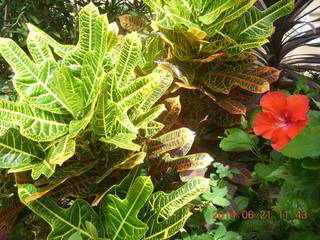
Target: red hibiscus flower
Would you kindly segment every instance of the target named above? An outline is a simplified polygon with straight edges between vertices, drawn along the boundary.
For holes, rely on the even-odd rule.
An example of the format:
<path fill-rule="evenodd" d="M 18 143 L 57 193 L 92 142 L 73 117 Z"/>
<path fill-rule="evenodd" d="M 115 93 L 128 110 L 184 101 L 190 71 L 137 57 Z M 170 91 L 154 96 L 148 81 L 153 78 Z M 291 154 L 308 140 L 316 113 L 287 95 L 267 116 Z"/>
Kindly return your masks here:
<path fill-rule="evenodd" d="M 261 99 L 260 104 L 262 108 L 262 112 L 258 113 L 255 118 L 254 123 L 254 127 L 253 129 L 255 134 L 271 140 L 271 145 L 275 150 L 280 151 L 305 127 L 310 120 L 307 116 L 307 112 L 309 111 L 309 100 L 306 96 L 302 95 L 297 95 L 285 96 L 283 92 L 279 91 L 275 91 L 265 94 Z"/>

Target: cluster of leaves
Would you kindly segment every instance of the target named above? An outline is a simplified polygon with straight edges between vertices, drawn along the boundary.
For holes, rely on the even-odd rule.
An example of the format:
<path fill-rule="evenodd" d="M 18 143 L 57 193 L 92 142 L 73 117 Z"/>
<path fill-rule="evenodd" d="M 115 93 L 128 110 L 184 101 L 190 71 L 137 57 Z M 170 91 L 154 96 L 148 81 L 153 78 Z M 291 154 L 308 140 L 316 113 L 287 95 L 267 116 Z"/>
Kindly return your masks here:
<path fill-rule="evenodd" d="M 289 14 L 280 18 L 280 19 L 275 22 L 275 31 L 269 39 L 268 43 L 259 48 L 255 49 L 255 53 L 261 63 L 282 70 L 284 70 L 283 75 L 293 80 L 295 80 L 304 75 L 300 72 L 309 71 L 320 72 L 319 63 L 320 55 L 316 52 L 309 54 L 292 54 L 298 47 L 306 47 L 312 49 L 317 49 L 314 47 L 319 47 L 319 43 L 312 41 L 319 38 L 320 28 L 318 25 L 320 19 L 316 17 L 313 19 L 307 19 L 311 13 L 313 14 L 320 9 L 320 5 L 316 3 L 318 1 L 312 0 L 296 0 L 294 10 Z M 265 10 L 269 6 L 273 4 L 274 0 L 264 0 L 257 2 L 257 5 L 260 9 Z M 315 87 L 314 82 L 312 87 Z"/>
<path fill-rule="evenodd" d="M 318 234 L 319 196 L 316 183 L 319 177 L 319 112 L 311 111 L 309 115 L 311 122 L 280 154 L 266 153 L 270 148 L 249 132 L 253 124 L 243 121 L 243 129 L 234 128 L 226 130 L 226 136 L 220 143 L 220 151 L 210 151 L 219 156 L 220 163 L 209 164 L 214 160 L 208 153 L 199 153 L 195 133 L 188 128 L 179 126 L 181 122 L 195 130 L 200 123 L 206 127 L 212 123 L 222 126 L 231 126 L 239 121 L 253 97 L 268 90 L 270 84 L 278 79 L 280 70 L 257 64 L 251 49 L 266 43 L 273 30 L 273 23 L 294 9 L 294 0 L 280 0 L 263 11 L 254 6 L 256 0 L 226 1 L 185 0 L 103 1 L 93 2 L 108 15 L 100 14 L 98 8 L 91 3 L 80 11 L 77 31 L 62 33 L 67 35 L 67 43 L 72 43 L 77 34 L 80 39 L 72 44 L 60 43 L 34 25 L 27 23 L 28 35 L 24 50 L 10 38 L 0 38 L 0 53 L 11 66 L 14 73 L 13 83 L 17 96 L 0 100 L 0 197 L 0 226 L 9 228 L 18 222 L 13 229 L 16 238 L 27 238 L 25 231 L 29 222 L 36 239 L 42 239 L 50 232 L 48 239 L 165 239 L 176 235 L 181 239 L 275 239 L 311 239 Z M 273 216 L 264 223 L 259 219 L 248 219 L 244 221 L 234 218 L 214 219 L 213 214 L 219 212 L 265 211 L 270 209 Z M 81 6 L 89 1 L 56 1 L 49 9 L 56 5 Z M 119 37 L 117 23 L 109 23 L 108 19 L 117 20 L 118 14 L 121 26 L 131 34 Z M 149 7 L 155 12 L 155 20 L 151 25 L 154 32 L 148 27 Z M 297 91 L 309 92 L 314 98 L 317 93 L 309 91 L 303 79 Z M 296 215 L 298 210 L 309 214 L 308 221 Z M 210 179 L 195 176 L 204 175 L 208 167 L 211 172 Z M 62 26 L 70 31 L 75 22 L 69 22 Z M 279 219 L 280 215 L 286 211 L 290 217 Z M 75 15 L 66 8 L 66 18 Z M 295 233 L 282 232 L 291 228 Z M 141 7 L 140 15 L 133 13 Z M 2 1 L 3 6 L 9 6 L 7 1 Z M 23 217 L 16 222 L 18 214 Z M 242 163 L 241 157 L 248 163 Z"/>
<path fill-rule="evenodd" d="M 147 172 L 153 172 L 157 166 L 160 174 L 156 179 L 162 182 L 166 177 L 166 172 L 170 171 L 174 173 L 206 167 L 213 159 L 206 153 L 187 154 L 191 147 L 194 137 L 192 132 L 184 127 L 170 132 L 170 128 L 179 112 L 179 98 L 168 98 L 161 104 L 155 104 L 169 87 L 172 82 L 172 75 L 160 65 L 147 75 L 137 76 L 134 71 L 137 62 L 141 57 L 141 43 L 136 33 L 129 34 L 123 40 L 119 50 L 116 24 L 109 24 L 106 15 L 100 15 L 98 10 L 93 4 L 89 4 L 79 12 L 79 41 L 74 45 L 61 44 L 32 24 L 28 24 L 29 32 L 27 40 L 27 46 L 32 59 L 12 40 L 7 38 L 0 38 L 0 53 L 11 66 L 14 72 L 13 83 L 18 95 L 18 101 L 0 99 L 1 147 L 0 167 L 6 169 L 5 174 L 13 177 L 4 178 L 2 184 L 11 188 L 9 192 L 4 187 L 4 198 L 2 226 L 10 226 L 19 213 L 14 211 L 18 197 L 29 209 L 49 223 L 52 229 L 48 239 L 101 239 L 108 237 L 114 239 L 124 239 L 133 234 L 138 240 L 143 237 L 147 239 L 162 239 L 172 236 L 182 228 L 190 213 L 185 205 L 207 188 L 208 180 L 201 178 L 194 178 L 177 190 L 168 194 L 158 191 L 152 195 L 154 186 L 149 177 L 138 177 L 139 173 L 133 171 L 135 178 L 126 179 L 127 169 L 131 169 L 144 162 Z M 76 198 L 89 198 L 95 195 L 92 205 L 96 206 L 100 203 L 101 211 L 99 217 L 86 200 L 77 200 L 67 209 L 60 208 L 55 202 Z M 159 117 L 166 123 L 166 129 L 163 123 L 155 120 Z M 18 196 L 16 189 L 12 188 L 16 183 L 18 187 Z M 121 185 L 113 185 L 121 180 Z M 160 184 L 156 189 L 161 190 Z M 22 205 L 18 204 L 21 212 Z"/>
<path fill-rule="evenodd" d="M 159 35 L 166 43 L 165 64 L 174 71 L 177 79 L 176 84 L 172 91 L 182 88 L 198 90 L 210 98 L 220 107 L 230 114 L 239 115 L 246 113 L 246 105 L 255 93 L 262 93 L 269 90 L 269 83 L 277 80 L 280 72 L 274 68 L 257 65 L 254 57 L 250 50 L 267 42 L 267 38 L 271 35 L 273 22 L 280 17 L 289 13 L 294 7 L 294 0 L 285 0 L 279 1 L 263 12 L 253 6 L 256 1 L 197 1 L 193 0 L 183 1 L 168 0 L 164 1 L 154 1 L 144 0 L 156 13 L 156 20 L 151 24 L 157 35 L 150 41 L 156 41 Z M 226 122 L 230 125 L 229 121 L 220 121 L 221 126 Z"/>

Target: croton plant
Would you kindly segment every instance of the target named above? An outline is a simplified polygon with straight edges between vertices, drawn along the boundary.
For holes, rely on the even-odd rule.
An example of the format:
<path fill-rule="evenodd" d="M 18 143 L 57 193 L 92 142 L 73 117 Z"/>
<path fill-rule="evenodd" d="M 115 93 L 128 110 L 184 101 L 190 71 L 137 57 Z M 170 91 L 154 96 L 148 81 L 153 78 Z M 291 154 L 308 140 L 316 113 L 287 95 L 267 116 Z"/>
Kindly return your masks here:
<path fill-rule="evenodd" d="M 261 11 L 253 6 L 255 0 L 210 1 L 200 0 L 144 0 L 155 12 L 156 19 L 152 24 L 154 31 L 145 30 L 139 35 L 135 32 L 119 37 L 116 23 L 109 24 L 106 15 L 100 15 L 98 9 L 91 3 L 79 12 L 79 39 L 76 45 L 62 45 L 34 25 L 28 24 L 27 53 L 10 39 L 0 37 L 0 53 L 14 71 L 13 83 L 19 98 L 14 102 L 0 99 L 0 161 L 2 189 L 0 195 L 7 198 L 0 212 L 0 219 L 10 226 L 22 210 L 26 207 L 46 221 L 52 227 L 47 239 L 163 239 L 173 236 L 182 228 L 191 214 L 189 202 L 209 188 L 209 179 L 202 177 L 189 178 L 183 185 L 177 175 L 208 166 L 213 160 L 209 154 L 190 151 L 195 137 L 194 132 L 184 127 L 177 128 L 175 124 L 181 110 L 178 88 L 198 90 L 230 113 L 238 115 L 245 114 L 245 106 L 251 96 L 269 90 L 269 83 L 278 79 L 279 71 L 273 68 L 257 65 L 250 49 L 265 43 L 271 32 L 274 20 L 292 11 L 294 0 L 281 0 L 265 11 Z"/>

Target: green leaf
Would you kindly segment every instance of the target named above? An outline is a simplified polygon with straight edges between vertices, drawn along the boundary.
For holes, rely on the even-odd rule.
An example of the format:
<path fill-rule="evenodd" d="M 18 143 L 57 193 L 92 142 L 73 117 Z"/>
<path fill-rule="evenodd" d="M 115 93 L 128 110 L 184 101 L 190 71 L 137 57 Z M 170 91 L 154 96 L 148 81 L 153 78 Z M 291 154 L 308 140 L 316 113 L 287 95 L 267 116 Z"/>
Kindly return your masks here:
<path fill-rule="evenodd" d="M 109 193 L 113 195 L 117 195 L 120 199 L 125 198 L 128 191 L 130 187 L 134 181 L 140 174 L 141 170 L 139 167 L 136 167 L 132 169 L 131 170 L 124 178 L 120 183 L 116 185 L 117 184 L 114 185 L 110 188 L 98 194 L 92 204 L 92 206 L 97 206 L 98 204 L 103 198 L 107 193 Z M 99 183 L 99 179 L 97 182 Z"/>
<path fill-rule="evenodd" d="M 199 177 L 195 177 L 187 183 L 178 189 L 171 193 L 157 192 L 152 195 L 148 203 L 150 208 L 154 212 L 148 220 L 149 229 L 146 235 L 145 239 L 162 239 L 171 237 L 181 229 L 191 214 L 187 208 L 181 208 L 184 206 L 196 197 L 205 191 L 209 186 L 209 179 Z"/>
<path fill-rule="evenodd" d="M 214 1 L 205 9 L 206 13 L 199 17 L 199 20 L 203 22 L 204 24 L 209 25 L 215 21 L 223 12 L 233 7 L 237 4 L 237 0 L 223 1 L 225 0 L 218 0 Z"/>
<path fill-rule="evenodd" d="M 279 164 L 274 164 L 276 163 L 265 165 L 267 164 L 257 163 L 254 168 L 257 175 L 259 177 L 265 180 L 273 182 L 277 180 L 283 178 L 281 177 L 285 176 L 286 168 L 283 166 Z"/>
<path fill-rule="evenodd" d="M 20 127 L 20 132 L 22 135 L 35 141 L 48 141 L 53 140 L 59 137 L 64 135 L 68 132 L 68 128 L 67 119 L 61 115 L 56 115 L 52 113 L 41 110 L 22 103 L 16 103 L 0 99 L 0 120 L 14 123 Z"/>
<path fill-rule="evenodd" d="M 165 103 L 166 110 L 159 116 L 158 121 L 164 124 L 165 126 L 163 130 L 162 131 L 163 133 L 168 132 L 168 131 L 176 122 L 181 111 L 180 96 L 179 96 L 172 98 L 168 98 L 163 101 L 164 105 Z"/>
<path fill-rule="evenodd" d="M 31 177 L 35 180 L 39 178 L 42 174 L 46 176 L 48 178 L 54 174 L 56 165 L 54 164 L 50 164 L 46 159 L 42 161 L 35 161 L 25 164 L 15 167 L 10 168 L 9 173 L 22 172 L 32 170 Z"/>
<path fill-rule="evenodd" d="M 319 146 L 320 138 L 320 111 L 309 111 L 308 115 L 311 121 L 308 124 L 301 132 L 284 147 L 281 153 L 286 156 L 292 158 L 300 159 L 308 157 L 314 158 L 320 156 L 320 150 Z"/>
<path fill-rule="evenodd" d="M 177 157 L 186 155 L 190 149 L 193 143 L 195 137 L 194 132 L 193 132 L 187 128 L 182 128 L 175 130 L 158 137 L 149 141 L 148 144 L 148 157 L 151 159 L 157 159 L 164 155 L 165 153 L 169 153 L 171 157 L 177 156 L 175 157 Z"/>
<path fill-rule="evenodd" d="M 213 215 L 214 211 L 217 211 L 217 208 L 214 206 L 208 205 L 204 208 L 203 212 L 204 218 L 207 224 L 212 224 L 216 222 L 216 220 L 217 219 L 213 218 Z"/>
<path fill-rule="evenodd" d="M 256 146 L 258 142 L 258 137 L 252 134 L 249 134 L 240 129 L 236 128 L 226 129 L 225 133 L 227 136 L 220 142 L 219 147 L 226 151 L 236 152 L 247 151 L 253 150 L 254 146 Z"/>
<path fill-rule="evenodd" d="M 96 97 L 92 104 L 88 107 L 87 111 L 83 117 L 81 119 L 77 120 L 71 120 L 69 126 L 69 134 L 71 138 L 76 137 L 81 130 L 85 129 L 90 122 L 93 116 L 96 104 L 98 98 L 96 95 Z"/>
<path fill-rule="evenodd" d="M 69 240 L 82 240 L 81 233 L 80 232 L 76 232 L 72 234 L 68 239 Z"/>
<path fill-rule="evenodd" d="M 51 88 L 61 100 L 68 108 L 72 114 L 74 118 L 78 118 L 79 114 L 84 107 L 84 99 L 82 95 L 82 82 L 74 78 L 74 77 L 70 69 L 64 66 L 61 67 L 61 68 L 54 73 L 54 79 L 51 85 L 50 83 Z"/>
<path fill-rule="evenodd" d="M 74 69 L 79 68 L 82 64 L 83 59 L 86 54 L 94 49 L 97 39 L 95 39 L 99 36 L 99 32 L 96 32 L 96 27 L 95 29 L 97 19 L 99 15 L 98 7 L 95 7 L 93 3 L 90 3 L 83 8 L 82 8 L 79 14 L 79 40 L 77 44 L 67 56 L 63 60 L 63 64 L 68 66 L 72 66 Z"/>
<path fill-rule="evenodd" d="M 277 69 L 268 67 L 262 67 L 247 63 L 240 61 L 236 63 L 225 63 L 218 65 L 216 69 L 207 75 L 202 78 L 203 83 L 215 92 L 217 92 L 225 94 L 229 94 L 231 90 L 236 87 L 240 87 L 250 92 L 257 93 L 261 93 L 265 92 L 269 90 L 269 84 L 268 79 L 278 79 L 280 73 Z"/>
<path fill-rule="evenodd" d="M 273 22 L 279 18 L 289 13 L 293 10 L 294 6 L 294 0 L 282 0 L 277 2 L 273 5 L 267 9 L 263 11 L 261 11 L 255 7 L 253 7 L 239 18 L 238 20 L 233 22 L 230 27 L 230 33 L 235 40 L 241 42 L 254 42 L 260 40 L 265 39 L 272 34 Z"/>
<path fill-rule="evenodd" d="M 93 162 L 84 162 L 78 161 L 76 162 L 71 162 L 67 164 L 62 167 L 58 167 L 55 171 L 55 172 L 49 179 L 45 177 L 43 177 L 34 182 L 34 186 L 39 186 L 37 192 L 31 196 L 26 199 L 26 202 L 32 201 L 41 197 L 49 193 L 60 185 L 65 182 L 70 178 L 78 176 L 83 176 L 83 174 L 92 168 L 93 168 L 96 163 L 97 162 L 91 161 Z M 53 195 L 54 198 L 57 195 Z M 85 179 L 84 177 L 83 180 Z"/>
<path fill-rule="evenodd" d="M 8 130 L 8 129 L 12 128 L 16 128 L 17 130 L 17 126 L 14 124 L 10 122 L 2 121 L 1 122 L 2 118 L 0 121 L 0 136 L 4 135 Z"/>
<path fill-rule="evenodd" d="M 316 159 L 308 158 L 304 160 L 301 164 L 302 167 L 306 169 L 313 170 L 319 170 L 320 168 L 320 160 L 318 159 Z"/>
<path fill-rule="evenodd" d="M 57 55 L 61 57 L 64 57 L 70 53 L 74 47 L 73 45 L 64 45 L 59 43 L 40 29 L 33 25 L 29 23 L 26 24 L 30 32 L 29 34 L 33 39 L 33 36 L 37 36 L 35 37 L 38 38 L 43 39 L 46 43 L 52 47 Z M 32 43 L 31 43 L 30 47 L 28 44 L 28 48 L 33 48 Z M 34 53 L 37 54 L 39 53 Z"/>
<path fill-rule="evenodd" d="M 41 64 L 48 60 L 54 60 L 53 54 L 52 53 L 49 47 L 45 41 L 38 35 L 34 33 L 31 33 L 28 35 L 27 42 L 28 49 L 33 58 L 34 62 L 37 64 Z"/>
<path fill-rule="evenodd" d="M 183 171 L 199 169 L 207 167 L 213 160 L 213 159 L 209 154 L 205 153 L 195 153 L 197 154 L 193 154 L 180 157 L 171 158 L 168 154 L 163 158 L 164 162 L 164 163 L 158 166 L 161 168 L 167 169 L 171 167 L 175 168 L 177 172 L 181 172 Z"/>
<path fill-rule="evenodd" d="M 16 43 L 10 39 L 0 38 L 0 52 L 13 69 L 15 73 L 14 81 L 17 92 L 21 95 L 24 100 L 37 107 L 50 112 L 62 114 L 72 113 L 72 111 L 48 85 L 52 84 L 53 79 L 51 75 L 58 65 L 54 60 L 49 60 L 47 61 L 39 67 L 33 62 L 30 59 Z"/>
<path fill-rule="evenodd" d="M 159 90 L 161 94 L 166 88 L 160 85 L 164 82 L 171 83 L 172 79 L 165 70 L 156 69 L 149 75 L 135 79 L 130 79 L 133 75 L 133 70 L 140 55 L 141 44 L 136 34 L 129 34 L 125 39 L 114 69 L 107 74 L 102 85 L 102 91 L 99 97 L 96 109 L 93 118 L 92 126 L 95 133 L 104 136 L 101 140 L 114 144 L 118 147 L 128 149 L 137 150 L 138 146 L 132 143 L 138 132 L 138 128 L 145 125 L 137 122 L 138 126 L 134 126 L 134 116 L 128 115 L 128 111 L 132 108 L 141 105 L 141 110 L 150 110 L 148 120 L 159 115 L 157 111 L 153 114 L 149 107 L 158 98 L 160 98 L 159 93 L 153 94 L 154 91 L 161 86 Z M 121 144 L 117 139 L 127 135 L 128 137 L 126 143 Z M 163 80 L 159 82 L 159 78 L 166 76 Z M 143 113 L 135 114 L 136 117 Z"/>
<path fill-rule="evenodd" d="M 19 130 L 10 128 L 12 129 L 7 130 L 5 134 L 0 137 L 0 168 L 7 168 L 16 167 L 30 162 L 33 160 L 42 160 L 44 153 L 38 145 L 34 142 L 29 139 L 24 137 L 20 135 Z"/>
<path fill-rule="evenodd" d="M 100 140 L 107 143 L 112 144 L 123 149 L 131 150 L 134 151 L 138 151 L 141 147 L 141 146 L 132 142 L 136 137 L 136 135 L 134 134 L 128 134 L 120 133 L 110 138 L 106 138 L 104 137 L 100 138 Z"/>
<path fill-rule="evenodd" d="M 37 190 L 33 185 L 29 184 L 19 186 L 18 190 L 21 201 L 36 214 L 45 220 L 51 226 L 52 230 L 48 236 L 48 240 L 66 240 L 76 232 L 80 232 L 82 239 L 94 239 L 94 236 L 86 231 L 86 221 L 90 222 L 94 225 L 98 232 L 98 237 L 104 237 L 104 230 L 103 225 L 101 221 L 97 215 L 91 207 L 86 201 L 82 200 L 76 200 L 70 208 L 66 209 L 61 208 L 53 201 L 46 197 L 41 198 L 30 202 L 26 202 L 27 197 L 28 198 L 37 192 Z"/>
<path fill-rule="evenodd" d="M 149 177 L 145 177 L 139 176 L 133 183 L 130 187 L 127 194 L 125 199 L 121 199 L 117 196 L 110 194 L 108 194 L 102 203 L 101 209 L 104 216 L 105 221 L 105 225 L 108 237 L 113 240 L 120 239 L 141 239 L 144 235 L 148 229 L 148 226 L 139 219 L 138 220 L 137 216 L 140 210 L 149 198 L 153 190 L 153 185 Z"/>
<path fill-rule="evenodd" d="M 46 160 L 51 164 L 58 164 L 61 166 L 63 163 L 74 155 L 76 148 L 76 143 L 74 138 L 70 138 L 70 137 L 71 136 L 67 135 L 58 140 L 56 144 L 52 146 L 48 154 L 47 155 Z"/>

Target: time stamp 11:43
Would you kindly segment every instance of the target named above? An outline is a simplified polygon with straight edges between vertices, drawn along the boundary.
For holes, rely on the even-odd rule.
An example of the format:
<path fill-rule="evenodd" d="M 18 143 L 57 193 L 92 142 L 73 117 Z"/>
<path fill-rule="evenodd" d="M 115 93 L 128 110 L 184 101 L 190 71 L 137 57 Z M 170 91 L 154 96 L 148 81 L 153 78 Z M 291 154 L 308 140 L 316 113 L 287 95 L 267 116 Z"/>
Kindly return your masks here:
<path fill-rule="evenodd" d="M 273 216 L 280 217 L 278 218 L 285 219 L 290 219 L 288 218 L 295 219 L 307 219 L 308 217 L 308 212 L 305 210 L 298 210 L 294 212 L 293 213 L 286 210 L 276 213 L 272 211 L 268 210 L 252 211 L 254 210 L 245 210 L 239 213 L 235 211 L 230 211 L 232 212 L 221 210 L 220 211 L 216 210 L 218 211 L 213 211 L 213 214 L 212 218 L 215 219 L 228 219 L 232 218 L 237 219 L 258 219 L 262 220 L 269 219 Z"/>

